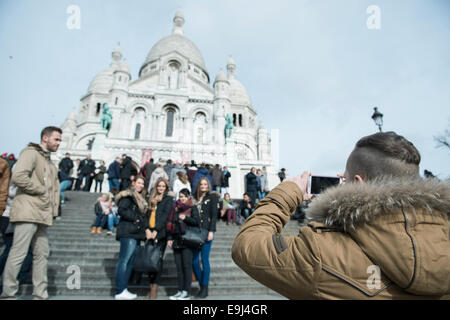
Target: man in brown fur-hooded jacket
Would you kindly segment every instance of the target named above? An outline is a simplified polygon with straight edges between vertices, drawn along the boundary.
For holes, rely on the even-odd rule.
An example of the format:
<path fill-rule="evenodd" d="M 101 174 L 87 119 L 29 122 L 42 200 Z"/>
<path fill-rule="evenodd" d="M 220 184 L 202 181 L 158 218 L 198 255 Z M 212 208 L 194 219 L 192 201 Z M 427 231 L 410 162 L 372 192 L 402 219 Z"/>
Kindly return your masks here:
<path fill-rule="evenodd" d="M 256 210 L 243 225 L 233 244 L 232 255 L 234 262 L 253 278 L 290 299 L 439 299 L 450 293 L 450 246 L 449 239 L 450 183 L 433 179 L 420 179 L 419 174 L 420 154 L 411 142 L 393 132 L 372 134 L 359 140 L 347 161 L 344 184 L 328 189 L 312 201 L 307 212 L 310 223 L 300 229 L 298 235 L 286 237 L 279 235 L 299 204 L 310 196 L 307 191 L 309 172 L 278 185 L 258 205 Z"/>

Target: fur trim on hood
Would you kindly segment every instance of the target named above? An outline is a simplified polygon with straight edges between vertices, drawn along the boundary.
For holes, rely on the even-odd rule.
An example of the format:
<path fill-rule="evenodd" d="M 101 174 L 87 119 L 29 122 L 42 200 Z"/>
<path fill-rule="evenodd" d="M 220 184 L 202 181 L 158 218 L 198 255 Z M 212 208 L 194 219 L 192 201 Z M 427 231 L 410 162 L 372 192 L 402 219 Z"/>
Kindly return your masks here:
<path fill-rule="evenodd" d="M 320 222 L 346 232 L 349 228 L 355 230 L 357 226 L 370 221 L 378 215 L 400 209 L 406 210 L 415 214 L 417 209 L 422 209 L 432 215 L 436 214 L 445 215 L 449 218 L 450 212 L 450 183 L 446 181 L 440 181 L 436 179 L 392 179 L 384 178 L 362 183 L 350 183 L 330 188 L 313 200 L 306 212 L 307 219 Z"/>
<path fill-rule="evenodd" d="M 221 195 L 219 192 L 215 191 L 210 191 L 210 194 L 215 195 L 220 201 Z"/>
<path fill-rule="evenodd" d="M 44 157 L 49 160 L 50 160 L 50 152 L 43 150 L 40 144 L 38 144 L 30 142 L 27 146 L 26 149 L 30 149 L 34 150 L 38 152 Z"/>
<path fill-rule="evenodd" d="M 124 198 L 132 196 L 133 198 L 133 191 L 131 189 L 127 189 L 120 192 L 114 197 L 116 204 L 118 204 L 121 199 Z"/>

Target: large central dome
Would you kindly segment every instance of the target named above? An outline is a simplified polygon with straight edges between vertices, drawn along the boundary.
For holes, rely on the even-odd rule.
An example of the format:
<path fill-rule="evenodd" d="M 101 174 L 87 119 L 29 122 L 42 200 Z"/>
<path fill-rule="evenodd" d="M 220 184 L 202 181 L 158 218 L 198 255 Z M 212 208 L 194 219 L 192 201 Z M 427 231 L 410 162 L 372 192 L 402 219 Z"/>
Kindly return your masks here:
<path fill-rule="evenodd" d="M 177 34 L 173 34 L 162 39 L 155 44 L 149 53 L 144 63 L 145 64 L 152 61 L 156 60 L 160 57 L 173 51 L 176 51 L 190 59 L 194 63 L 206 71 L 206 68 L 204 60 L 195 44 L 184 36 Z"/>
<path fill-rule="evenodd" d="M 142 69 L 151 62 L 157 60 L 161 57 L 171 52 L 175 51 L 186 57 L 193 63 L 204 70 L 207 73 L 205 62 L 197 46 L 190 40 L 183 35 L 183 30 L 184 18 L 182 13 L 178 11 L 175 16 L 174 21 L 174 28 L 172 34 L 160 40 L 153 46 L 141 68 Z"/>

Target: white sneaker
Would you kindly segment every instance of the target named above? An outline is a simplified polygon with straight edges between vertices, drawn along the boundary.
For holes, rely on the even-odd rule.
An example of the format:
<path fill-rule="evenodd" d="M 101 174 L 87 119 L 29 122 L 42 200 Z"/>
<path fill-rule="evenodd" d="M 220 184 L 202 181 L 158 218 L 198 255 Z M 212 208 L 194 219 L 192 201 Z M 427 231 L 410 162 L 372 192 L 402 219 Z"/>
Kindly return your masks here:
<path fill-rule="evenodd" d="M 182 291 L 182 294 L 176 299 L 179 300 L 189 300 L 191 299 L 188 293 L 186 292 L 188 291 Z"/>
<path fill-rule="evenodd" d="M 170 300 L 176 300 L 182 295 L 182 291 L 178 291 L 175 295 L 169 297 Z"/>
<path fill-rule="evenodd" d="M 135 294 L 130 293 L 126 288 L 122 293 L 115 295 L 115 299 L 118 300 L 133 300 L 137 298 L 137 295 Z"/>

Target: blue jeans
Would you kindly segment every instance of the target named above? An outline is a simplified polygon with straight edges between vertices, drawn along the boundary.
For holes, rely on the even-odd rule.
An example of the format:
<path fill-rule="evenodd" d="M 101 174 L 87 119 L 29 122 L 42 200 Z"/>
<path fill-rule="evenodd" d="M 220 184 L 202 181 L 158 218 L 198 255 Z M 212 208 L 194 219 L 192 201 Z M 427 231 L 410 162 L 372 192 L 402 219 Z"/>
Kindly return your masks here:
<path fill-rule="evenodd" d="M 119 179 L 110 179 L 108 180 L 109 182 L 109 191 L 111 192 L 114 187 L 117 187 L 118 190 L 120 188 Z"/>
<path fill-rule="evenodd" d="M 260 191 L 258 191 L 258 199 L 261 200 L 265 198 L 266 196 L 266 192 Z"/>
<path fill-rule="evenodd" d="M 95 180 L 95 186 L 94 190 L 96 193 L 98 188 L 99 190 L 100 194 L 102 192 L 102 188 L 103 180 L 99 181 L 101 180 Z"/>
<path fill-rule="evenodd" d="M 107 216 L 103 214 L 98 214 L 94 224 L 93 226 L 96 227 L 101 227 L 103 229 L 105 225 L 108 221 L 108 216 Z"/>
<path fill-rule="evenodd" d="M 205 285 L 206 287 L 209 283 L 210 273 L 210 268 L 209 257 L 212 244 L 213 240 L 209 241 L 206 241 L 204 245 L 202 246 L 201 250 L 193 250 L 193 268 L 195 275 L 198 280 L 200 285 Z M 200 267 L 200 263 L 199 259 L 201 253 L 201 257 L 203 269 L 202 271 Z"/>
<path fill-rule="evenodd" d="M 64 193 L 64 191 L 69 190 L 72 185 L 72 181 L 68 180 L 67 180 L 60 182 L 60 193 L 62 202 L 66 201 L 65 200 Z"/>
<path fill-rule="evenodd" d="M 254 209 L 251 209 L 251 210 L 247 208 L 245 208 L 245 210 L 244 208 L 242 212 L 243 214 L 243 215 L 245 218 L 246 219 L 253 213 Z"/>
<path fill-rule="evenodd" d="M 139 245 L 137 240 L 130 238 L 120 238 L 120 249 L 118 261 L 115 273 L 116 289 L 116 294 L 120 294 L 126 289 L 133 269 L 135 258 L 137 251 Z"/>
<path fill-rule="evenodd" d="M 121 217 L 113 215 L 112 213 L 108 215 L 108 228 L 111 232 L 113 230 L 114 226 L 116 226 L 119 222 Z"/>

